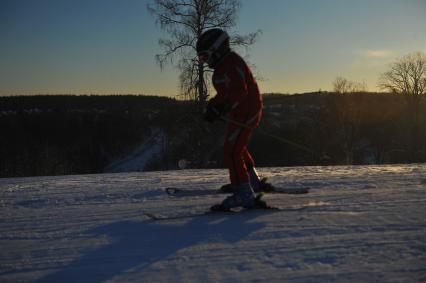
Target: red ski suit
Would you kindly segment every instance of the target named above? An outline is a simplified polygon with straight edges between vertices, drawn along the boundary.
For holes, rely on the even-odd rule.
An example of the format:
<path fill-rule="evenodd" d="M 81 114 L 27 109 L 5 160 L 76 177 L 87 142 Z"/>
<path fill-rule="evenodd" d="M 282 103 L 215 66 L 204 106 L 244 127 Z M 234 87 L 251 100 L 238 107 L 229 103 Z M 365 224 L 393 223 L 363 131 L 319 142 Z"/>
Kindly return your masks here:
<path fill-rule="evenodd" d="M 224 144 L 224 159 L 229 171 L 230 178 L 232 186 L 236 186 L 245 183 L 249 183 L 249 174 L 246 165 L 254 167 L 254 161 L 247 147 L 253 128 L 257 127 L 262 117 L 263 105 L 263 101 L 257 83 L 245 61 L 237 54 L 231 50 L 215 68 L 213 76 L 213 84 L 218 94 L 209 101 L 210 106 L 226 104 L 232 108 L 228 114 L 230 119 L 239 123 L 249 126 L 249 128 L 240 126 L 235 123 L 228 122 L 226 138 Z"/>

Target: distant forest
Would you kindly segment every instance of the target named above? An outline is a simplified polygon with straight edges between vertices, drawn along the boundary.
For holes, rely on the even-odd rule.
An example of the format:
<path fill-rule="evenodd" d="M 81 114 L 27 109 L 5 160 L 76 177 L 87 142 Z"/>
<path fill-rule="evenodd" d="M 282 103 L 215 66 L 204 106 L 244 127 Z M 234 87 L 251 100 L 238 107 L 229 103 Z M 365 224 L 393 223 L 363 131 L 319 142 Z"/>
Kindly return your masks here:
<path fill-rule="evenodd" d="M 159 170 L 178 169 L 179 160 L 186 160 L 187 168 L 223 168 L 222 143 L 224 132 L 224 122 L 209 124 L 203 121 L 194 103 L 162 97 L 126 95 L 122 96 L 94 96 L 46 95 L 42 96 L 22 96 L 0 97 L 0 177 L 101 173 L 113 162 L 131 153 L 160 129 L 163 134 L 161 152 L 151 159 L 144 170 Z M 292 95 L 264 94 L 265 107 L 264 118 L 259 129 L 254 132 L 250 148 L 259 167 L 312 165 L 368 164 L 426 162 L 426 104 L 424 98 L 420 107 L 419 123 L 413 146 L 410 116 L 404 97 L 398 95 L 378 93 L 361 93 L 339 94 L 325 92 Z"/>

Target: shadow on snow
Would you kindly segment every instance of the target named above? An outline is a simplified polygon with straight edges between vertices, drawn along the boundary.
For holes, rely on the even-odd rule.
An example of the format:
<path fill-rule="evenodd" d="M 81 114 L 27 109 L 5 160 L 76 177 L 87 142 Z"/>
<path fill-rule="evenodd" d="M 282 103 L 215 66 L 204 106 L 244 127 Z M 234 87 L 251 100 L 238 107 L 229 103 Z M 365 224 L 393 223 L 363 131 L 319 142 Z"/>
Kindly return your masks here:
<path fill-rule="evenodd" d="M 257 214 L 227 216 L 207 216 L 194 218 L 182 224 L 172 224 L 165 222 L 156 222 L 148 220 L 143 222 L 133 221 L 123 221 L 101 226 L 86 232 L 98 238 L 104 236 L 112 238 L 112 243 L 95 250 L 91 251 L 55 272 L 42 278 L 36 282 L 101 282 L 123 274 L 134 267 L 139 271 L 149 267 L 154 263 L 174 254 L 178 251 L 205 242 L 215 242 L 234 243 L 243 239 L 255 231 L 260 229 L 265 225 L 261 223 L 250 223 L 251 219 L 256 218 Z"/>

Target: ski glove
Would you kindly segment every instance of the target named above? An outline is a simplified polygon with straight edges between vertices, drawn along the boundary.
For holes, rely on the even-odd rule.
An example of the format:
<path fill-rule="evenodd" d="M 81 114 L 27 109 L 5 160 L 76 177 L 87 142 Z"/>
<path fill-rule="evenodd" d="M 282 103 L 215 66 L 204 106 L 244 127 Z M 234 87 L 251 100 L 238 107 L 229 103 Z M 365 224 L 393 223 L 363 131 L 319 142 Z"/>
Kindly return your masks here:
<path fill-rule="evenodd" d="M 228 104 L 224 103 L 222 104 L 214 105 L 208 104 L 208 105 L 204 114 L 204 120 L 205 120 L 211 123 L 217 120 L 219 117 L 228 112 L 230 108 L 229 108 Z"/>

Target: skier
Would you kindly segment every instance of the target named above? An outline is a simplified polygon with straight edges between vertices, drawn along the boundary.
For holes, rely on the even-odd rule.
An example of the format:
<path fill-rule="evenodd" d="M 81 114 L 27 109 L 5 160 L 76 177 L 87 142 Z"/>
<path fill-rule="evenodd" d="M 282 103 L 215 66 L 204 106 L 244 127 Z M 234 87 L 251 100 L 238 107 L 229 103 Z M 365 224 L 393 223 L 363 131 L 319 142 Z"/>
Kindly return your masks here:
<path fill-rule="evenodd" d="M 204 119 L 210 122 L 223 118 L 226 113 L 229 117 L 224 145 L 224 157 L 229 173 L 233 195 L 228 197 L 219 205 L 213 206 L 211 210 L 228 210 L 234 207 L 254 208 L 257 204 L 256 196 L 253 190 L 260 186 L 260 181 L 254 166 L 254 161 L 247 148 L 248 143 L 252 133 L 252 129 L 257 127 L 262 117 L 263 103 L 256 81 L 250 69 L 242 58 L 230 48 L 229 37 L 225 31 L 216 28 L 205 31 L 197 41 L 196 48 L 200 62 L 208 64 L 214 71 L 212 79 L 214 87 L 217 93 L 208 103 Z"/>

